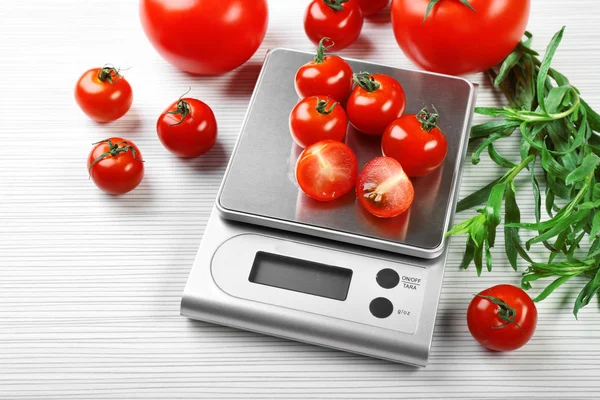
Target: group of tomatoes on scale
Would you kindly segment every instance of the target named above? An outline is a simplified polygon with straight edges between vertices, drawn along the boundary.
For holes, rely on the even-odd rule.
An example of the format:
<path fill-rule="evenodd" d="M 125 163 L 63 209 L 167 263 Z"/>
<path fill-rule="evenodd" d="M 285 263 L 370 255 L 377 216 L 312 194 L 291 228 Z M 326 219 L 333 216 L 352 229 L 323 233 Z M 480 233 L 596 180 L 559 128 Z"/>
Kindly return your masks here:
<path fill-rule="evenodd" d="M 168 107 L 158 118 L 156 128 L 159 139 L 166 148 L 177 156 L 187 158 L 202 155 L 212 148 L 217 138 L 217 123 L 212 109 L 200 100 L 182 97 Z M 96 143 L 89 154 L 87 164 L 89 175 L 98 188 L 109 194 L 124 194 L 136 188 L 142 181 L 144 174 L 144 162 L 140 150 L 132 141 L 117 137 L 113 137 Z M 105 123 L 117 120 L 128 112 L 133 100 L 133 92 L 131 86 L 115 67 L 107 65 L 101 68 L 94 68 L 87 71 L 79 78 L 75 88 L 75 99 L 86 115 L 97 122 Z"/>
<path fill-rule="evenodd" d="M 430 111 L 425 108 L 417 114 L 405 115 L 406 98 L 402 85 L 390 76 L 365 72 L 354 73 L 348 63 L 339 56 L 326 54 L 328 38 L 322 38 L 319 43 L 314 60 L 300 67 L 295 76 L 295 88 L 301 99 L 291 111 L 289 123 L 291 135 L 296 143 L 304 149 L 296 163 L 296 176 L 298 184 L 305 194 L 314 199 L 321 201 L 335 200 L 355 188 L 359 203 L 372 214 L 381 218 L 391 218 L 404 213 L 412 204 L 414 197 L 414 189 L 410 178 L 429 174 L 442 164 L 446 156 L 448 144 L 444 135 L 437 125 L 439 116 L 435 110 Z M 349 121 L 362 134 L 382 137 L 381 145 L 383 156 L 372 160 L 358 174 L 358 161 L 352 150 L 344 142 Z"/>

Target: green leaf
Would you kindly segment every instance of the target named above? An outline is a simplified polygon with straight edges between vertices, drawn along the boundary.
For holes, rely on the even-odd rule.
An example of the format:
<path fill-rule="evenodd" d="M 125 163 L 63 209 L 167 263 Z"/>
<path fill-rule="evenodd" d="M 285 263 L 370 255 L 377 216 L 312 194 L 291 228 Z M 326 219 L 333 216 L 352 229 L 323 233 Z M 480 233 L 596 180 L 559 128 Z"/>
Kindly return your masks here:
<path fill-rule="evenodd" d="M 489 242 L 486 239 L 485 244 L 485 249 L 486 263 L 486 267 L 489 273 L 490 272 L 492 271 L 492 255 L 491 255 Z"/>
<path fill-rule="evenodd" d="M 565 180 L 569 172 L 564 166 L 557 162 L 549 151 L 544 143 L 542 146 L 542 161 L 541 161 L 543 169 L 547 172 L 563 180 Z"/>
<path fill-rule="evenodd" d="M 478 163 L 479 165 L 481 152 L 484 150 L 495 141 L 501 138 L 502 137 L 498 134 L 493 134 L 483 141 L 473 153 L 471 158 L 472 164 L 477 165 Z"/>
<path fill-rule="evenodd" d="M 554 192 L 548 187 L 547 186 L 545 200 L 545 205 L 547 213 L 551 218 L 553 214 L 554 199 L 555 200 Z"/>
<path fill-rule="evenodd" d="M 565 252 L 565 247 L 567 238 L 569 235 L 571 231 L 571 229 L 567 229 L 565 230 L 559 234 L 553 246 L 556 250 L 556 251 L 551 252 L 548 258 L 548 263 L 552 263 L 556 257 L 560 252 Z"/>
<path fill-rule="evenodd" d="M 479 205 L 485 202 L 489 197 L 492 188 L 503 178 L 501 177 L 493 181 L 489 183 L 489 184 L 468 196 L 458 202 L 456 212 L 460 212 L 471 208 Z"/>
<path fill-rule="evenodd" d="M 600 290 L 600 268 L 595 275 L 584 287 L 576 300 L 573 312 L 576 318 L 580 309 L 588 305 L 591 300 L 596 293 Z"/>
<path fill-rule="evenodd" d="M 506 168 L 512 168 L 517 166 L 516 164 L 510 161 L 497 152 L 497 151 L 492 143 L 488 147 L 488 151 L 489 155 L 492 160 L 493 161 L 500 166 Z"/>
<path fill-rule="evenodd" d="M 585 236 L 585 232 L 583 232 L 573 240 L 567 253 L 567 257 L 568 261 L 572 262 L 576 262 L 578 261 L 574 256 L 575 251 L 579 248 L 579 244 L 584 236 Z M 575 229 L 572 233 L 576 232 L 576 230 Z"/>
<path fill-rule="evenodd" d="M 424 24 L 432 10 L 433 10 L 433 7 L 441 0 L 431 0 L 428 4 L 424 18 L 422 22 L 422 24 Z"/>
<path fill-rule="evenodd" d="M 483 254 L 483 249 L 485 237 L 485 233 L 486 229 L 483 223 L 473 227 L 472 237 L 474 244 L 474 262 L 478 276 L 480 276 L 483 268 L 482 262 Z"/>
<path fill-rule="evenodd" d="M 596 183 L 594 186 L 593 191 L 593 197 L 592 197 L 594 201 L 600 200 L 600 183 Z"/>
<path fill-rule="evenodd" d="M 475 246 L 470 236 L 468 236 L 467 241 L 466 248 L 462 261 L 460 265 L 460 268 L 465 269 L 467 269 L 474 257 L 474 252 Z"/>
<path fill-rule="evenodd" d="M 569 280 L 574 276 L 577 276 L 575 275 L 566 275 L 568 276 L 563 276 L 558 278 L 549 285 L 535 298 L 532 300 L 535 302 L 543 301 L 545 299 L 555 290 L 560 286 Z"/>
<path fill-rule="evenodd" d="M 560 234 L 564 230 L 570 227 L 570 225 L 581 218 L 587 212 L 584 210 L 571 214 L 559 219 L 558 221 L 553 227 L 539 235 L 531 239 L 526 242 L 526 247 L 529 248 L 533 244 L 545 241 Z"/>
<path fill-rule="evenodd" d="M 589 153 L 584 159 L 580 166 L 574 170 L 570 172 L 565 181 L 567 185 L 571 185 L 577 182 L 585 180 L 588 175 L 595 170 L 600 163 L 600 157 L 599 157 L 592 153 Z"/>
<path fill-rule="evenodd" d="M 519 228 L 509 228 L 506 224 L 511 223 L 520 223 L 520 211 L 517 202 L 513 185 L 508 185 L 505 192 L 505 224 L 504 230 L 505 244 L 505 250 L 509 261 L 514 270 L 517 271 L 517 257 L 518 253 L 513 241 L 520 242 L 519 232 Z"/>
<path fill-rule="evenodd" d="M 503 108 L 489 107 L 475 107 L 474 112 L 478 114 L 493 117 L 507 116 L 511 116 L 511 113 Z"/>
<path fill-rule="evenodd" d="M 502 183 L 494 186 L 491 191 L 485 210 L 486 214 L 486 219 L 488 234 L 487 239 L 490 247 L 494 247 L 497 226 L 501 223 L 501 208 L 505 190 L 507 185 Z"/>
<path fill-rule="evenodd" d="M 529 256 L 525 250 L 517 240 L 513 237 L 512 242 L 519 255 L 526 261 L 531 264 L 534 264 L 534 262 Z"/>
<path fill-rule="evenodd" d="M 566 86 L 555 87 L 551 89 L 545 99 L 546 112 L 551 113 L 556 113 L 561 106 L 563 105 L 563 101 L 566 95 L 571 92 L 572 89 L 570 85 Z"/>
<path fill-rule="evenodd" d="M 509 73 L 517 64 L 521 60 L 522 54 L 518 51 L 513 51 L 504 61 L 501 66 L 497 76 L 494 80 L 494 86 L 498 86 L 505 80 Z"/>
<path fill-rule="evenodd" d="M 453 235 L 460 235 L 467 234 L 471 231 L 471 227 L 475 224 L 483 222 L 480 214 L 478 216 L 468 219 L 456 225 L 449 231 L 444 236 L 447 237 Z"/>
<path fill-rule="evenodd" d="M 590 247 L 590 249 L 588 251 L 587 258 L 589 259 L 594 257 L 598 255 L 600 255 L 600 238 L 597 238 L 592 244 Z"/>
<path fill-rule="evenodd" d="M 600 231 L 600 212 L 596 212 L 593 218 L 592 225 L 589 237 L 591 243 L 591 241 L 597 236 Z"/>
<path fill-rule="evenodd" d="M 546 82 L 551 63 L 555 53 L 562 39 L 565 28 L 564 26 L 560 31 L 555 34 L 547 48 L 544 58 L 541 64 L 537 79 L 537 97 L 538 103 L 540 107 L 543 111 L 546 111 L 545 100 L 545 92 Z"/>
<path fill-rule="evenodd" d="M 494 120 L 478 125 L 474 126 L 471 130 L 470 136 L 472 139 L 479 138 L 484 138 L 496 133 L 501 134 L 508 130 L 514 131 L 520 124 L 520 121 L 502 120 Z"/>
<path fill-rule="evenodd" d="M 535 176 L 534 167 L 535 169 L 535 161 L 531 163 L 530 169 L 531 173 L 530 177 L 533 188 L 534 202 L 534 209 L 536 221 L 538 223 L 541 219 L 541 201 L 539 184 Z"/>
<path fill-rule="evenodd" d="M 583 107 L 586 113 L 590 126 L 594 131 L 599 132 L 600 132 L 600 115 L 595 111 L 582 99 L 580 99 L 581 104 Z"/>

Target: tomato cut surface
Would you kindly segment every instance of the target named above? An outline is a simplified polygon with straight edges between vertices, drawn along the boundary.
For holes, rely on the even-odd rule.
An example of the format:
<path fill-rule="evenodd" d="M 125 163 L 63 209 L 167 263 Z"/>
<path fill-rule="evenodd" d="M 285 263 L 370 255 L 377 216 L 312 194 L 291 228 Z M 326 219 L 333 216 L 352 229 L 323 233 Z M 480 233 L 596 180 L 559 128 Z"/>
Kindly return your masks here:
<path fill-rule="evenodd" d="M 301 154 L 296 165 L 296 176 L 299 186 L 307 196 L 320 201 L 329 201 L 340 197 L 349 192 L 354 187 L 358 172 L 358 165 L 356 157 L 350 148 L 343 143 L 331 140 L 325 140 L 313 144 L 305 149 Z"/>
<path fill-rule="evenodd" d="M 382 218 L 391 218 L 399 215 L 408 210 L 412 203 L 414 198 L 414 189 L 410 180 L 403 170 L 400 164 L 395 159 L 388 157 L 378 157 L 367 164 L 360 173 L 357 180 L 356 187 L 356 194 L 359 202 L 367 211 L 376 216 Z"/>

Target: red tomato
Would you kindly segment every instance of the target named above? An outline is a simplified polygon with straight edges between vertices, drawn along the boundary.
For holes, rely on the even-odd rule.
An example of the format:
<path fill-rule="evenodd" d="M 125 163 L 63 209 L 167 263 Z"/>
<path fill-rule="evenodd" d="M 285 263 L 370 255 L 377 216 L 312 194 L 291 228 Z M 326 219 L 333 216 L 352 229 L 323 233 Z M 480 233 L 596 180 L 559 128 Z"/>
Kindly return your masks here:
<path fill-rule="evenodd" d="M 87 71 L 79 78 L 75 88 L 75 98 L 79 106 L 88 117 L 98 122 L 108 122 L 116 120 L 123 116 L 130 109 L 133 98 L 132 88 L 125 78 L 119 74 L 119 70 L 111 66 L 106 66 L 102 68 L 94 68 Z"/>
<path fill-rule="evenodd" d="M 305 149 L 301 154 L 296 165 L 296 176 L 299 186 L 305 194 L 314 199 L 321 201 L 330 201 L 340 197 L 347 193 L 354 187 L 358 172 L 357 160 L 351 149 L 343 143 L 331 140 L 325 140 L 313 144 Z"/>
<path fill-rule="evenodd" d="M 377 13 L 386 7 L 390 0 L 360 0 L 360 7 L 362 11 L 364 16 L 369 16 L 373 15 Z"/>
<path fill-rule="evenodd" d="M 448 145 L 445 136 L 437 126 L 438 116 L 437 112 L 431 113 L 425 108 L 415 115 L 405 115 L 394 121 L 387 128 L 382 139 L 382 149 L 383 155 L 396 159 L 409 177 L 417 177 L 431 173 L 441 165 L 446 157 Z"/>
<path fill-rule="evenodd" d="M 144 166 L 142 154 L 134 143 L 118 137 L 114 137 L 109 139 L 96 143 L 89 155 L 87 165 L 90 176 L 98 188 L 109 194 L 124 194 L 134 189 L 141 183 L 144 173 Z"/>
<path fill-rule="evenodd" d="M 302 100 L 295 106 L 290 115 L 290 131 L 295 142 L 301 147 L 305 148 L 318 141 L 327 140 L 343 141 L 347 128 L 347 118 L 342 106 L 329 97 L 323 96 L 312 96 Z"/>
<path fill-rule="evenodd" d="M 364 19 L 360 7 L 359 0 L 313 0 L 308 7 L 304 19 L 304 25 L 305 31 L 309 39 L 316 45 L 325 37 L 331 38 L 335 45 L 337 50 L 341 50 L 347 47 L 357 39 L 361 31 Z"/>
<path fill-rule="evenodd" d="M 401 165 L 395 159 L 388 157 L 378 157 L 368 163 L 359 174 L 356 186 L 356 194 L 359 202 L 367 211 L 376 216 L 382 218 L 390 218 L 398 216 L 408 210 L 412 203 L 414 198 L 414 189 L 410 180 L 404 172 Z"/>
<path fill-rule="evenodd" d="M 319 43 L 314 60 L 300 67 L 295 76 L 295 88 L 300 98 L 304 98 L 317 95 L 328 95 L 340 101 L 345 101 L 352 89 L 353 81 L 352 74 L 352 70 L 349 64 L 339 56 L 331 55 L 325 55 L 325 51 L 332 46 L 325 47 L 324 42 L 329 38 L 323 38 Z"/>
<path fill-rule="evenodd" d="M 266 33 L 268 21 L 267 0 L 140 0 L 140 17 L 145 33 L 156 50 L 169 62 L 179 69 L 195 74 L 208 75 L 222 74 L 238 67 L 246 62 L 258 49 Z"/>
<path fill-rule="evenodd" d="M 470 0 L 471 9 L 459 1 L 441 1 L 435 5 L 424 22 L 424 19 L 430 0 L 393 0 L 391 14 L 392 24 L 396 39 L 403 52 L 416 65 L 426 70 L 456 75 L 485 71 L 502 61 L 517 45 L 522 38 L 528 21 L 530 6 L 530 0 L 515 1 L 499 0 Z"/>
<path fill-rule="evenodd" d="M 501 351 L 510 351 L 518 349 L 527 343 L 534 333 L 537 322 L 537 309 L 529 295 L 519 288 L 511 285 L 497 285 L 481 292 L 472 299 L 467 311 L 467 321 L 469 330 L 474 338 L 482 345 L 490 350 Z"/>
<path fill-rule="evenodd" d="M 179 157 L 195 157 L 203 154 L 209 151 L 215 143 L 217 138 L 217 123 L 212 109 L 202 101 L 192 98 L 181 98 L 169 106 L 159 117 L 157 123 L 157 130 L 158 136 L 164 147 Z"/>
<path fill-rule="evenodd" d="M 362 72 L 359 74 L 354 74 L 354 80 L 356 84 L 348 99 L 346 109 L 349 120 L 356 129 L 366 134 L 373 135 L 382 135 L 389 124 L 403 114 L 406 104 L 406 100 L 403 88 L 396 80 L 386 75 L 380 74 L 374 74 L 372 75 L 367 72 Z"/>

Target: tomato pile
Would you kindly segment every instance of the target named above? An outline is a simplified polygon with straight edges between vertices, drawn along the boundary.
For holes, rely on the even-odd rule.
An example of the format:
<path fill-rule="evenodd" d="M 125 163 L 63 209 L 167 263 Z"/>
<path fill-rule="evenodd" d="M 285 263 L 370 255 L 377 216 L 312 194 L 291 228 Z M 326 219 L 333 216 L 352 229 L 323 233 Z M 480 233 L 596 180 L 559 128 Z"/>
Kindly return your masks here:
<path fill-rule="evenodd" d="M 414 199 L 414 189 L 410 178 L 429 174 L 442 164 L 447 154 L 447 140 L 438 126 L 438 114 L 425 109 L 415 115 L 403 115 L 406 107 L 406 97 L 401 84 L 391 77 L 383 74 L 372 74 L 363 71 L 353 74 L 350 65 L 340 57 L 326 54 L 325 44 L 330 42 L 330 38 L 322 38 L 319 42 L 314 60 L 300 67 L 295 78 L 295 86 L 300 99 L 289 115 L 290 132 L 297 145 L 306 149 L 301 154 L 296 165 L 296 179 L 303 192 L 311 198 L 321 201 L 331 201 L 344 195 L 354 188 L 359 203 L 371 214 L 381 218 L 391 218 L 401 215 L 409 209 Z M 359 173 L 356 157 L 350 148 L 343 143 L 349 122 L 361 133 L 372 136 L 382 136 L 382 156 L 369 162 Z"/>

